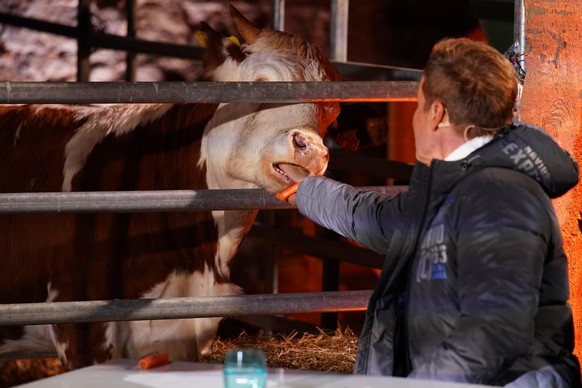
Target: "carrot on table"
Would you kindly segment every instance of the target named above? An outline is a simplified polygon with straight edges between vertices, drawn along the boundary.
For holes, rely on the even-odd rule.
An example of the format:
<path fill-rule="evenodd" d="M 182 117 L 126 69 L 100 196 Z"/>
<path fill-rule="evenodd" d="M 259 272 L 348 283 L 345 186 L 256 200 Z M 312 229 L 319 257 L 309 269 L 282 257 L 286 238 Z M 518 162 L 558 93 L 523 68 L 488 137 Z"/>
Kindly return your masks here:
<path fill-rule="evenodd" d="M 141 357 L 138 362 L 140 369 L 148 369 L 164 365 L 169 363 L 169 355 L 165 353 L 154 353 L 156 354 L 151 354 Z"/>
<path fill-rule="evenodd" d="M 288 187 L 284 190 L 281 192 L 277 194 L 277 198 L 282 201 L 287 201 L 290 196 L 296 193 L 297 190 L 301 182 L 296 182 L 296 183 Z"/>

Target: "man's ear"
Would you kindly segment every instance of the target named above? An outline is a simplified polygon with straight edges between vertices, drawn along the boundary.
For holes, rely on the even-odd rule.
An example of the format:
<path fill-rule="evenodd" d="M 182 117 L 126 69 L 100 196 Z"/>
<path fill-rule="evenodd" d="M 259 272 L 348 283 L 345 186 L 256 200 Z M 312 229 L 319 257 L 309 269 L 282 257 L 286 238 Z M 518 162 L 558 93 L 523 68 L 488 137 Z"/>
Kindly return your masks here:
<path fill-rule="evenodd" d="M 443 103 L 439 100 L 435 100 L 431 105 L 431 111 L 433 123 L 433 126 L 435 129 L 444 127 L 451 126 L 448 113 Z"/>

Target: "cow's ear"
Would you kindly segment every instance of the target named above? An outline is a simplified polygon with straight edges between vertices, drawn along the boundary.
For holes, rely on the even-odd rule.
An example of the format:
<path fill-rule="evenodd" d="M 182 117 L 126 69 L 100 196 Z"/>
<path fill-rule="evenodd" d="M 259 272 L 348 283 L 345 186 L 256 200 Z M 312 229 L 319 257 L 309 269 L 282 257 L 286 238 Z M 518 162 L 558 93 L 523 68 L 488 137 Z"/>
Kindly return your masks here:
<path fill-rule="evenodd" d="M 226 37 L 220 34 L 209 26 L 207 23 L 202 22 L 200 30 L 195 34 L 200 44 L 205 50 L 203 58 L 203 69 L 208 76 L 212 76 L 215 72 L 216 69 L 223 65 L 225 61 L 229 58 L 237 62 L 241 62 L 247 57 L 242 50 L 238 41 L 235 37 Z"/>
<path fill-rule="evenodd" d="M 251 45 L 255 42 L 260 33 L 260 29 L 255 26 L 238 11 L 233 5 L 229 5 L 231 16 L 235 27 L 239 33 L 248 44 Z"/>

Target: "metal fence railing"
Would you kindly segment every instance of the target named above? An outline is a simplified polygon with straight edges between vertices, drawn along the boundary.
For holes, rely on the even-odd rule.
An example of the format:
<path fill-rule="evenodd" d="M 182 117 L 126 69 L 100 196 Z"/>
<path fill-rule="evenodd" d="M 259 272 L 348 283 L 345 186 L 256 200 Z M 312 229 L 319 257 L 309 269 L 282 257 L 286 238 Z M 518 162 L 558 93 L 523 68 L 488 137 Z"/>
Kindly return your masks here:
<path fill-rule="evenodd" d="M 59 192 L 37 193 L 0 193 L 0 214 L 13 214 L 86 213 L 109 212 L 186 211 L 235 210 L 264 209 L 290 209 L 292 205 L 279 201 L 275 195 L 261 189 L 225 189 L 223 190 L 171 190 L 149 191 L 107 192 Z M 389 195 L 394 195 L 404 190 L 403 186 L 391 187 L 370 187 L 369 190 L 380 191 Z"/>
<path fill-rule="evenodd" d="M 220 82 L 148 82 L 130 83 L 108 82 L 84 83 L 50 82 L 0 82 L 0 104 L 20 104 L 47 103 L 58 104 L 121 103 L 216 103 L 220 102 L 285 103 L 351 101 L 349 102 L 415 101 L 418 84 L 416 81 L 331 81 L 329 82 Z"/>
<path fill-rule="evenodd" d="M 336 63 L 342 74 L 357 74 L 381 81 L 238 83 L 197 82 L 79 83 L 42 82 L 0 82 L 0 104 L 31 104 L 170 103 L 211 103 L 228 102 L 285 103 L 357 101 L 378 102 L 415 100 L 420 71 L 346 62 L 346 44 L 335 39 L 346 39 L 348 0 L 332 0 L 332 8 L 341 11 L 339 18 L 334 19 L 333 40 Z M 189 318 L 202 317 L 350 311 L 365 310 L 371 290 L 358 291 L 182 298 L 12 304 L 0 305 L 0 325 L 37 324 L 72 322 Z M 279 201 L 275 196 L 263 190 L 181 190 L 177 191 L 52 193 L 0 193 L 0 214 L 30 214 L 99 212 L 235 210 L 240 209 L 290 209 L 290 205 Z M 100 47 L 188 58 L 201 58 L 201 49 L 158 42 L 143 41 L 132 36 L 123 37 L 92 30 L 90 26 L 79 24 L 78 28 L 7 14 L 0 14 L 0 22 L 62 35 L 77 39 L 80 47 L 78 66 L 80 80 L 88 79 L 87 60 L 90 49 Z M 333 247 L 335 242 L 322 243 L 303 235 L 304 246 L 315 252 L 328 252 L 330 257 L 339 260 L 362 253 L 361 264 L 376 267 L 382 264 L 380 259 L 358 247 Z M 391 172 L 400 177 L 406 176 L 412 166 L 386 161 Z M 79 22 L 87 23 L 88 0 L 79 0 Z M 279 13 L 273 16 L 282 24 L 284 12 L 284 0 L 273 1 Z M 406 189 L 404 186 L 371 188 L 392 195 Z M 132 61 L 128 58 L 128 76 L 130 80 Z M 128 10 L 135 5 L 129 0 Z"/>
<path fill-rule="evenodd" d="M 370 290 L 314 293 L 259 294 L 253 295 L 219 296 L 191 297 L 158 299 L 114 300 L 13 304 L 0 304 L 0 325 L 10 325 L 122 321 L 214 317 L 226 317 L 290 313 L 300 313 L 334 311 L 355 311 L 364 309 L 371 294 Z"/>
<path fill-rule="evenodd" d="M 118 103 L 172 102 L 232 102 L 243 101 L 292 103 L 322 101 L 359 101 L 401 99 L 413 99 L 417 82 L 358 82 L 288 83 L 121 83 L 40 83 L 0 82 L 0 103 L 9 104 L 36 103 Z M 189 318 L 207 316 L 227 316 L 341 311 L 365 309 L 370 291 L 331 292 L 304 294 L 248 295 L 219 298 L 187 298 L 154 300 L 95 301 L 0 305 L 0 325 L 150 319 Z M 0 193 L 0 214 L 31 214 L 101 212 L 237 210 L 244 209 L 288 209 L 292 206 L 280 201 L 272 194 L 260 189 L 246 190 L 201 190 L 102 192 Z M 337 242 L 321 241 L 303 235 L 304 246 L 312 252 L 328 252 L 328 256 L 338 260 L 354 260 L 353 256 L 361 255 L 361 265 L 376 267 L 381 265 L 381 259 L 358 247 L 336 247 Z M 396 176 L 403 177 L 410 172 L 411 166 L 403 163 L 385 161 L 387 169 Z M 403 191 L 406 187 L 383 186 L 366 188 L 393 195 Z"/>

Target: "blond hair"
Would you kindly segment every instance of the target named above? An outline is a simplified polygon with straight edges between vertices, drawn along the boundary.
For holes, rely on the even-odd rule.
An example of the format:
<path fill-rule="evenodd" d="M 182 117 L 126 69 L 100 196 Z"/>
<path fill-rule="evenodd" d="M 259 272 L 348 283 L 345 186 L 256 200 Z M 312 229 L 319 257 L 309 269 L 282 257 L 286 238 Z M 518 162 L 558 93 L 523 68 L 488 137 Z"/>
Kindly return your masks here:
<path fill-rule="evenodd" d="M 513 67 L 509 61 L 499 52 L 487 44 L 463 38 L 448 38 L 438 42 L 433 48 L 424 73 L 423 91 L 426 101 L 425 110 L 436 100 L 440 100 L 446 108 L 451 122 L 461 126 L 475 126 L 477 130 L 499 128 L 511 123 L 515 101 L 517 96 L 517 83 Z"/>

